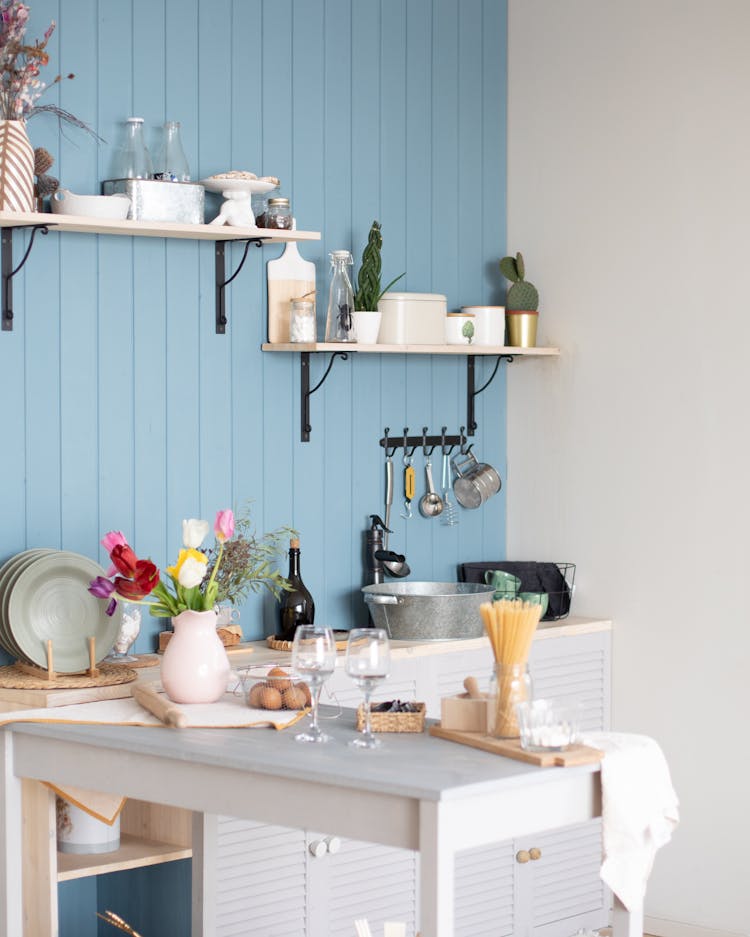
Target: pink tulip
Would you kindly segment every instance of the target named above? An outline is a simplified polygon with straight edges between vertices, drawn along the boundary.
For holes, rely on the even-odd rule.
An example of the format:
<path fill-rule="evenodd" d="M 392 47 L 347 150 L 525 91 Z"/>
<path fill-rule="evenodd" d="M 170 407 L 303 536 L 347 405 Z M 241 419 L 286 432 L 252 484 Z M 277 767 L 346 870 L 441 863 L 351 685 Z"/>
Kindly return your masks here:
<path fill-rule="evenodd" d="M 107 552 L 109 555 L 115 546 L 120 545 L 127 546 L 127 541 L 124 535 L 121 531 L 109 531 L 101 541 L 101 544 Z"/>
<path fill-rule="evenodd" d="M 232 537 L 234 533 L 234 516 L 232 510 L 226 509 L 217 512 L 214 528 L 214 533 L 217 541 L 223 543 Z"/>

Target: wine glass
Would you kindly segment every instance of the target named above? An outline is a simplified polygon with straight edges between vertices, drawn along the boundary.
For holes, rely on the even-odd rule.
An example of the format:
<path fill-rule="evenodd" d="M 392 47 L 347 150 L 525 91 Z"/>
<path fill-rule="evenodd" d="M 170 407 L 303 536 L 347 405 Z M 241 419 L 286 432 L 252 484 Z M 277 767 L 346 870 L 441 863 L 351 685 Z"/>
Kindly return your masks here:
<path fill-rule="evenodd" d="M 369 749 L 379 747 L 382 743 L 373 734 L 371 726 L 371 711 L 370 700 L 374 688 L 388 676 L 390 668 L 390 647 L 386 630 L 374 628 L 352 629 L 348 635 L 345 668 L 347 673 L 364 693 L 364 704 L 365 722 L 362 735 L 349 743 L 351 746 Z"/>
<path fill-rule="evenodd" d="M 331 737 L 322 732 L 318 724 L 318 711 L 320 695 L 323 684 L 332 674 L 335 668 L 336 656 L 336 646 L 332 629 L 317 625 L 299 625 L 295 631 L 292 650 L 292 668 L 294 673 L 304 677 L 310 685 L 312 709 L 311 716 L 311 724 L 307 730 L 295 736 L 295 741 L 322 743 L 330 741 Z"/>

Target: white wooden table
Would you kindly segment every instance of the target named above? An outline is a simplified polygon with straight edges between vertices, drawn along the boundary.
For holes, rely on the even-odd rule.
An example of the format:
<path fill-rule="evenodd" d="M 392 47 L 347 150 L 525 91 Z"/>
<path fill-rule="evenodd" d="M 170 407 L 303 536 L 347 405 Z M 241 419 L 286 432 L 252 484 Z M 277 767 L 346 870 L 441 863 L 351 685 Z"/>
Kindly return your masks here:
<path fill-rule="evenodd" d="M 183 730 L 17 723 L 0 731 L 2 770 L 0 777 L 0 937 L 18 937 L 22 932 L 21 873 L 21 778 L 45 780 L 182 807 L 203 813 L 231 813 L 241 818 L 301 828 L 336 829 L 337 835 L 420 851 L 421 934 L 425 937 L 453 937 L 454 855 L 458 851 L 580 822 L 600 815 L 600 776 L 597 766 L 545 770 L 424 735 L 386 734 L 383 748 L 375 751 L 352 750 L 345 743 L 355 735 L 348 718 L 326 723 L 336 741 L 320 746 L 295 743 L 293 730 Z M 616 901 L 613 937 L 642 937 L 642 909 L 628 912 Z M 193 937 L 210 937 L 212 930 L 210 909 L 194 896 Z"/>

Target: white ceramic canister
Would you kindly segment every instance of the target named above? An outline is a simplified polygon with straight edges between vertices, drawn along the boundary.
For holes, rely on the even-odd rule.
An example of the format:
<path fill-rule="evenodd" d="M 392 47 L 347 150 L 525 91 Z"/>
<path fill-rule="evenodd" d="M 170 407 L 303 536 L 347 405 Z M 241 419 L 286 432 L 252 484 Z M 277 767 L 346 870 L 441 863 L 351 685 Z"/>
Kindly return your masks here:
<path fill-rule="evenodd" d="M 378 304 L 378 308 L 382 315 L 378 339 L 379 344 L 445 344 L 444 323 L 447 307 L 446 295 L 389 291 L 382 296 Z"/>
<path fill-rule="evenodd" d="M 56 802 L 57 849 L 64 853 L 84 854 L 105 853 L 115 851 L 120 847 L 120 815 L 110 825 L 58 796 Z"/>
<path fill-rule="evenodd" d="M 457 313 L 449 313 L 445 316 L 444 323 L 444 339 L 445 343 L 453 345 L 469 345 L 476 344 L 476 331 L 475 318 L 473 314 L 461 311 Z"/>
<path fill-rule="evenodd" d="M 474 315 L 475 334 L 474 339 L 474 344 L 485 346 L 505 346 L 505 306 L 463 306 L 461 312 Z"/>

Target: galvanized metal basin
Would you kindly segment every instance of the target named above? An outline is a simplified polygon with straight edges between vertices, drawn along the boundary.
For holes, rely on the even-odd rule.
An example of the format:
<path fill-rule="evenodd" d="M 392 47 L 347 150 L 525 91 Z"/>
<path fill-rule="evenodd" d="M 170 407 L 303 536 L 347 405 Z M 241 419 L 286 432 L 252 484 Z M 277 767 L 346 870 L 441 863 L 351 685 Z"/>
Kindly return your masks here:
<path fill-rule="evenodd" d="M 393 640 L 432 641 L 476 638 L 484 634 L 479 606 L 484 602 L 492 601 L 494 587 L 473 583 L 443 582 L 417 582 L 405 581 L 364 586 L 362 590 L 374 626 L 384 628 Z"/>

